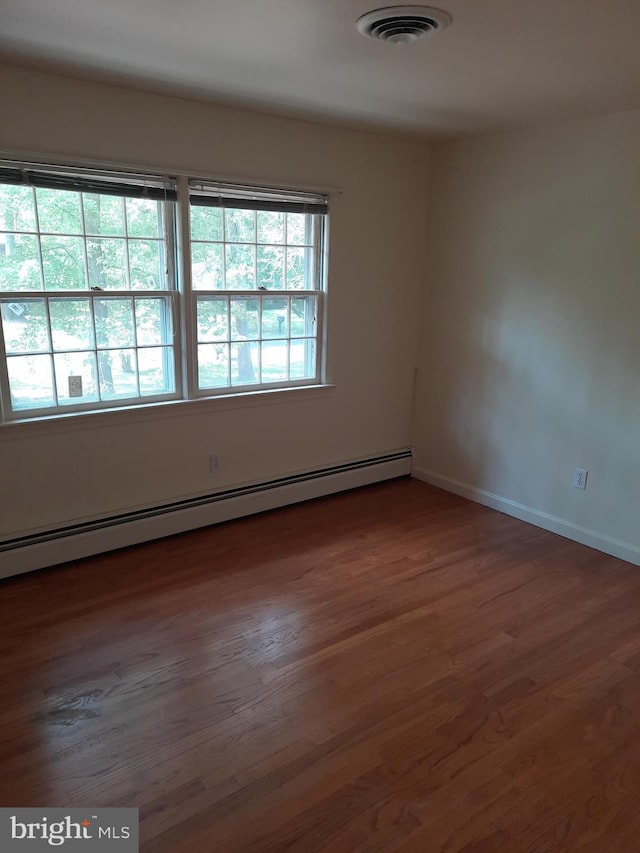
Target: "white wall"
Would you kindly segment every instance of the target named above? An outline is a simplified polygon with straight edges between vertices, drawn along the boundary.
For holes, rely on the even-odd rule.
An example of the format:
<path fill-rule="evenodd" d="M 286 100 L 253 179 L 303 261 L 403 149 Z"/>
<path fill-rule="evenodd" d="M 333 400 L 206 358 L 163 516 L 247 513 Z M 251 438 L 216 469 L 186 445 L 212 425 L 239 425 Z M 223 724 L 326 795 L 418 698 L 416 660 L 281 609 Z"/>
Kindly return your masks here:
<path fill-rule="evenodd" d="M 420 476 L 637 562 L 640 551 L 640 111 L 547 128 L 489 136 L 438 146 L 433 153 L 429 228 L 430 274 L 425 300 L 414 429 L 416 463 Z M 590 469 L 587 492 L 571 488 L 575 466 Z"/>
<path fill-rule="evenodd" d="M 412 386 L 418 338 L 422 339 L 412 432 L 418 475 L 612 552 L 640 562 L 640 336 L 640 112 L 628 113 L 553 127 L 440 144 L 433 151 L 423 142 L 303 122 L 6 67 L 0 67 L 3 109 L 0 150 L 14 156 L 45 154 L 65 160 L 93 161 L 288 185 L 341 188 L 332 195 L 329 352 L 334 389 L 197 403 L 0 428 L 0 538 L 4 538 L 398 449 L 410 443 Z M 590 469 L 587 492 L 571 488 L 573 467 Z M 220 473 L 210 475 L 207 458 L 212 451 L 223 457 Z M 420 331 L 417 306 L 424 289 L 424 315 Z"/>
<path fill-rule="evenodd" d="M 411 398 L 418 332 L 418 306 L 426 256 L 426 150 L 423 143 L 265 115 L 6 67 L 0 67 L 1 102 L 0 149 L 7 155 L 49 154 L 53 158 L 86 160 L 276 184 L 340 188 L 332 195 L 329 280 L 329 351 L 333 389 L 319 392 L 285 393 L 247 400 L 202 402 L 142 411 L 0 427 L 0 537 L 4 538 L 304 470 L 383 453 L 407 446 L 410 440 Z M 213 451 L 222 457 L 221 471 L 209 474 L 208 457 Z"/>

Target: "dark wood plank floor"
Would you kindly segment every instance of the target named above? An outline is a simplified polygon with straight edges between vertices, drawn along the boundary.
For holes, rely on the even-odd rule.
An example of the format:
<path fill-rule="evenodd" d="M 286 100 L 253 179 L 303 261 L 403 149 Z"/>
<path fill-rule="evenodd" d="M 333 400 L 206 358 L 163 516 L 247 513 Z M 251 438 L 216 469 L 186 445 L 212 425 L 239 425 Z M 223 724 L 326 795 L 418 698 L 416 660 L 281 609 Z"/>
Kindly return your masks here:
<path fill-rule="evenodd" d="M 6 581 L 0 585 L 0 806 L 140 806 L 142 851 L 405 851 L 485 853 L 632 852 L 640 849 L 640 569 L 412 480 L 384 484 Z"/>

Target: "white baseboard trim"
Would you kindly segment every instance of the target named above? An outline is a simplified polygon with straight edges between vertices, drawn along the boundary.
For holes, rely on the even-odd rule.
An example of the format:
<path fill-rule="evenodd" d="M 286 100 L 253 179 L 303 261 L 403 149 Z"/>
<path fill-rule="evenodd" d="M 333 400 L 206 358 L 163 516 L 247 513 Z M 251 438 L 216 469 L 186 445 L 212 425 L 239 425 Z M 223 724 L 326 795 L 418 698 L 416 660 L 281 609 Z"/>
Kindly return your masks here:
<path fill-rule="evenodd" d="M 640 565 L 640 547 L 608 536 L 591 529 L 580 526 L 556 516 L 532 508 L 482 489 L 423 468 L 413 467 L 412 477 L 461 496 L 536 526 L 636 565 Z"/>
<path fill-rule="evenodd" d="M 394 478 L 410 475 L 411 469 L 411 450 L 404 449 L 397 452 L 289 476 L 161 506 L 17 539 L 0 544 L 0 579 L 183 532 Z"/>

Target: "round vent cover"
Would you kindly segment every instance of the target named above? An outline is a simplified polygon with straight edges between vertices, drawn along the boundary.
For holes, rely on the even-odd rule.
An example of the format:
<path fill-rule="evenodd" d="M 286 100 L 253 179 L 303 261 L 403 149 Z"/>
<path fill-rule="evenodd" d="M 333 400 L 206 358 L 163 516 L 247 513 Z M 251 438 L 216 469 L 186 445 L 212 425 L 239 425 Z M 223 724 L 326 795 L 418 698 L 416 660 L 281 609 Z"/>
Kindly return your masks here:
<path fill-rule="evenodd" d="M 375 10 L 360 17 L 355 24 L 360 33 L 369 37 L 397 44 L 408 44 L 424 36 L 431 35 L 449 25 L 452 20 L 449 14 L 441 10 L 423 6 L 396 6 Z"/>

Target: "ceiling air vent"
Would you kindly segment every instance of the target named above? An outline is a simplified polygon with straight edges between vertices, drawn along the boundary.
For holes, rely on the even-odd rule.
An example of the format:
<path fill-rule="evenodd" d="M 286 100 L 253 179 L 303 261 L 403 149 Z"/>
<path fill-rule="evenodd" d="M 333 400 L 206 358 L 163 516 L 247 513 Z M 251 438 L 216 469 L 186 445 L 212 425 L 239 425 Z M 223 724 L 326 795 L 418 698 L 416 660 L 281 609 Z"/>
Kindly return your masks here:
<path fill-rule="evenodd" d="M 424 36 L 428 36 L 447 27 L 452 20 L 449 14 L 437 9 L 421 6 L 397 6 L 375 10 L 360 17 L 355 24 L 360 33 L 369 37 L 396 44 L 408 44 Z"/>

